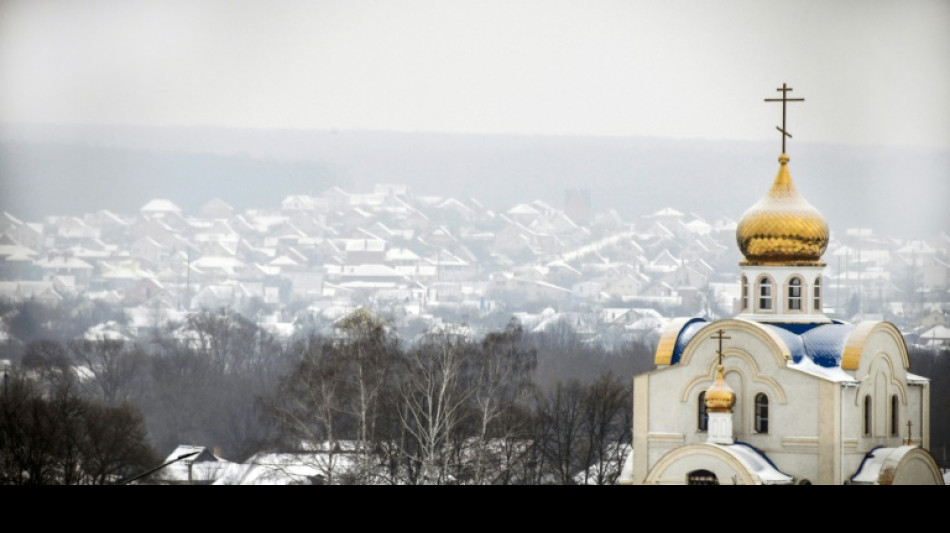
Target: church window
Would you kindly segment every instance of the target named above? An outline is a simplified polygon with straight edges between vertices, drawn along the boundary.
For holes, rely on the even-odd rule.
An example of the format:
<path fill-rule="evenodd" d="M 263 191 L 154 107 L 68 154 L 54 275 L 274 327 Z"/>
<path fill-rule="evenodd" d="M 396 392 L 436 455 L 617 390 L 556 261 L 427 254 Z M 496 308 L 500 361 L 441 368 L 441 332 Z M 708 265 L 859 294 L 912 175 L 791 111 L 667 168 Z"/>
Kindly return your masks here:
<path fill-rule="evenodd" d="M 871 403 L 871 398 L 869 395 L 864 397 L 863 420 L 863 432 L 865 436 L 871 436 L 872 427 L 871 429 L 872 422 Z"/>
<path fill-rule="evenodd" d="M 815 279 L 813 291 L 813 306 L 814 312 L 818 313 L 822 312 L 821 299 L 821 276 Z"/>
<path fill-rule="evenodd" d="M 713 472 L 706 470 L 696 470 L 688 473 L 687 476 L 687 485 L 720 485 L 717 476 Z"/>
<path fill-rule="evenodd" d="M 748 283 L 748 279 L 744 274 L 741 278 L 741 310 L 744 311 L 748 310 L 749 302 L 749 297 L 748 290 L 749 292 Z"/>
<path fill-rule="evenodd" d="M 768 396 L 763 393 L 758 393 L 755 398 L 755 433 L 768 433 L 769 403 Z"/>
<path fill-rule="evenodd" d="M 789 280 L 788 293 L 788 309 L 791 311 L 802 311 L 802 283 L 800 278 L 796 277 Z"/>
<path fill-rule="evenodd" d="M 704 391 L 699 394 L 698 401 L 698 429 L 703 432 L 707 431 L 708 427 L 708 414 L 706 406 L 705 399 L 706 392 Z"/>
<path fill-rule="evenodd" d="M 899 401 L 897 395 L 893 395 L 891 398 L 891 407 L 890 432 L 891 436 L 899 436 Z"/>
<path fill-rule="evenodd" d="M 764 311 L 771 311 L 773 307 L 772 302 L 772 282 L 770 278 L 766 277 L 759 280 L 758 309 Z"/>

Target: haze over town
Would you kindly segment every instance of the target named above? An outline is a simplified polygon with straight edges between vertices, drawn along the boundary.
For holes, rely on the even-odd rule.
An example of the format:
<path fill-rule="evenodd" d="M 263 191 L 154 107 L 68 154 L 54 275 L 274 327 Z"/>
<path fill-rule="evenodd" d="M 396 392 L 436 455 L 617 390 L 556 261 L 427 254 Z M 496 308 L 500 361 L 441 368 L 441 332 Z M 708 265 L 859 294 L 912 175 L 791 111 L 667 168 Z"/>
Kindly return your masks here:
<path fill-rule="evenodd" d="M 950 105 L 950 3 L 697 1 L 353 2 L 24 2 L 0 2 L 0 357 L 5 369 L 36 373 L 50 386 L 77 387 L 82 397 L 140 411 L 142 452 L 115 471 L 82 479 L 115 482 L 162 457 L 220 446 L 237 467 L 217 466 L 202 481 L 250 482 L 253 454 L 303 451 L 323 457 L 294 475 L 287 456 L 271 456 L 270 482 L 340 482 L 426 482 L 612 483 L 629 443 L 629 375 L 652 369 L 652 351 L 664 326 L 675 316 L 731 317 L 739 298 L 736 222 L 773 182 L 781 149 L 782 105 L 762 102 L 787 82 L 804 101 L 788 104 L 790 170 L 799 192 L 824 214 L 831 229 L 824 300 L 827 314 L 838 320 L 883 319 L 896 324 L 915 351 L 915 372 L 947 382 L 946 363 L 930 357 L 950 344 L 946 315 L 950 294 Z M 514 464 L 489 434 L 413 435 L 417 448 L 386 449 L 396 466 L 383 473 L 363 463 L 369 428 L 347 399 L 304 432 L 292 423 L 294 388 L 313 376 L 305 364 L 312 352 L 330 361 L 340 339 L 379 346 L 394 360 L 416 362 L 437 339 L 468 339 L 471 357 L 487 368 L 501 345 L 520 372 L 504 378 L 506 407 L 494 412 L 459 392 L 471 414 L 453 421 L 466 428 L 477 419 L 533 442 L 549 443 L 558 430 L 532 434 L 523 421 L 558 411 L 561 392 L 613 409 L 599 442 L 589 437 L 580 456 L 535 450 L 550 466 Z M 98 341 L 108 341 L 134 371 L 97 373 Z M 377 401 L 394 420 L 405 406 L 398 387 Z M 463 440 L 452 463 L 432 450 L 441 438 Z M 932 424 L 934 443 L 950 441 L 950 424 L 936 416 Z M 420 378 L 405 366 L 381 364 L 407 386 Z M 380 421 L 375 449 L 398 440 Z M 950 387 L 934 387 L 934 406 L 946 404 Z M 76 383 L 56 381 L 62 368 L 74 368 Z M 194 367 L 197 353 L 215 364 Z"/>

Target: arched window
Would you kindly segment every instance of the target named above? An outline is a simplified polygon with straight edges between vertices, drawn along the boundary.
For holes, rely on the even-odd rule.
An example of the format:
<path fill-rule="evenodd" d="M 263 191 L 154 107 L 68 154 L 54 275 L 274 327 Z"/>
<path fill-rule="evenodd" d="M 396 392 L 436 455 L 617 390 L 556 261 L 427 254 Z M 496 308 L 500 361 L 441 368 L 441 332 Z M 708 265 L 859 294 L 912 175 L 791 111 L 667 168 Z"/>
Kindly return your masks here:
<path fill-rule="evenodd" d="M 741 311 L 747 311 L 749 306 L 748 281 L 747 277 L 744 274 L 741 278 Z"/>
<path fill-rule="evenodd" d="M 763 393 L 758 393 L 755 397 L 755 433 L 768 433 L 769 403 L 768 396 Z"/>
<path fill-rule="evenodd" d="M 871 397 L 869 395 L 865 397 L 864 401 L 863 418 L 863 432 L 865 436 L 870 436 L 872 429 Z"/>
<path fill-rule="evenodd" d="M 705 396 L 706 392 L 704 391 L 699 394 L 698 399 L 698 430 L 704 432 L 708 430 L 708 414 L 705 402 Z"/>
<path fill-rule="evenodd" d="M 821 297 L 821 277 L 817 277 L 814 282 L 813 295 L 813 311 L 818 313 L 822 312 Z"/>
<path fill-rule="evenodd" d="M 696 470 L 688 473 L 687 476 L 687 485 L 720 485 L 717 477 L 713 472 L 706 470 Z"/>
<path fill-rule="evenodd" d="M 890 432 L 891 436 L 899 436 L 899 401 L 897 395 L 893 395 L 891 398 L 891 413 L 890 426 L 891 424 Z"/>
<path fill-rule="evenodd" d="M 773 309 L 772 298 L 772 282 L 770 278 L 764 277 L 759 281 L 758 300 L 758 309 L 764 311 L 770 311 Z"/>
<path fill-rule="evenodd" d="M 802 311 L 802 282 L 800 278 L 796 277 L 789 280 L 788 291 L 788 311 Z"/>

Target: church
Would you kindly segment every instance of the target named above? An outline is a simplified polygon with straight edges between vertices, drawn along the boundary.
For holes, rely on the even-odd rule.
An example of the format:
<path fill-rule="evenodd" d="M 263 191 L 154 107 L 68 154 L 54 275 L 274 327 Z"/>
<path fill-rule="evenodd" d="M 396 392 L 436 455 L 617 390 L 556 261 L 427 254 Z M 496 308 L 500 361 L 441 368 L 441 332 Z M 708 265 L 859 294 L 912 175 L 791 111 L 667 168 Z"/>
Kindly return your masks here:
<path fill-rule="evenodd" d="M 938 464 L 930 452 L 930 380 L 910 373 L 907 347 L 897 327 L 884 321 L 842 322 L 823 315 L 823 254 L 829 243 L 829 227 L 820 212 L 798 193 L 793 183 L 785 147 L 785 107 L 791 90 L 783 84 L 781 100 L 783 108 L 782 147 L 777 175 L 767 193 L 744 213 L 735 232 L 741 254 L 740 312 L 735 318 L 711 321 L 701 318 L 675 318 L 664 331 L 655 350 L 655 370 L 634 376 L 632 446 L 618 483 L 630 485 L 740 485 L 945 484 Z"/>

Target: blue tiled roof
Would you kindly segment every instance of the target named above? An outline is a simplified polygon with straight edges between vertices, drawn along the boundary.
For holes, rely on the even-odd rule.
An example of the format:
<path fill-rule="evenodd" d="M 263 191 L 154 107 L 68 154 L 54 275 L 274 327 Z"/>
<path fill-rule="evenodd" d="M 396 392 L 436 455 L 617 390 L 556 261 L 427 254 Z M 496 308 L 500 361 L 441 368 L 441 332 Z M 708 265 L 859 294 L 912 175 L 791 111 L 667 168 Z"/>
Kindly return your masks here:
<path fill-rule="evenodd" d="M 682 353 L 694 335 L 708 323 L 707 319 L 699 318 L 692 318 L 680 331 L 674 349 L 671 360 L 671 364 L 678 364 Z"/>
<path fill-rule="evenodd" d="M 827 368 L 831 368 L 840 366 L 846 340 L 855 327 L 851 324 L 833 323 L 829 324 L 761 324 L 781 337 L 788 347 L 795 363 L 801 362 L 803 356 L 808 356 L 815 364 Z"/>
<path fill-rule="evenodd" d="M 776 324 L 758 323 L 761 327 L 766 328 L 783 340 L 789 349 L 795 363 L 800 363 L 803 356 L 808 356 L 815 364 L 827 368 L 839 367 L 846 342 L 855 325 L 838 322 L 828 324 Z M 678 364 L 683 352 L 696 333 L 710 322 L 701 318 L 693 318 L 681 329 L 677 338 L 671 360 L 671 364 Z"/>

